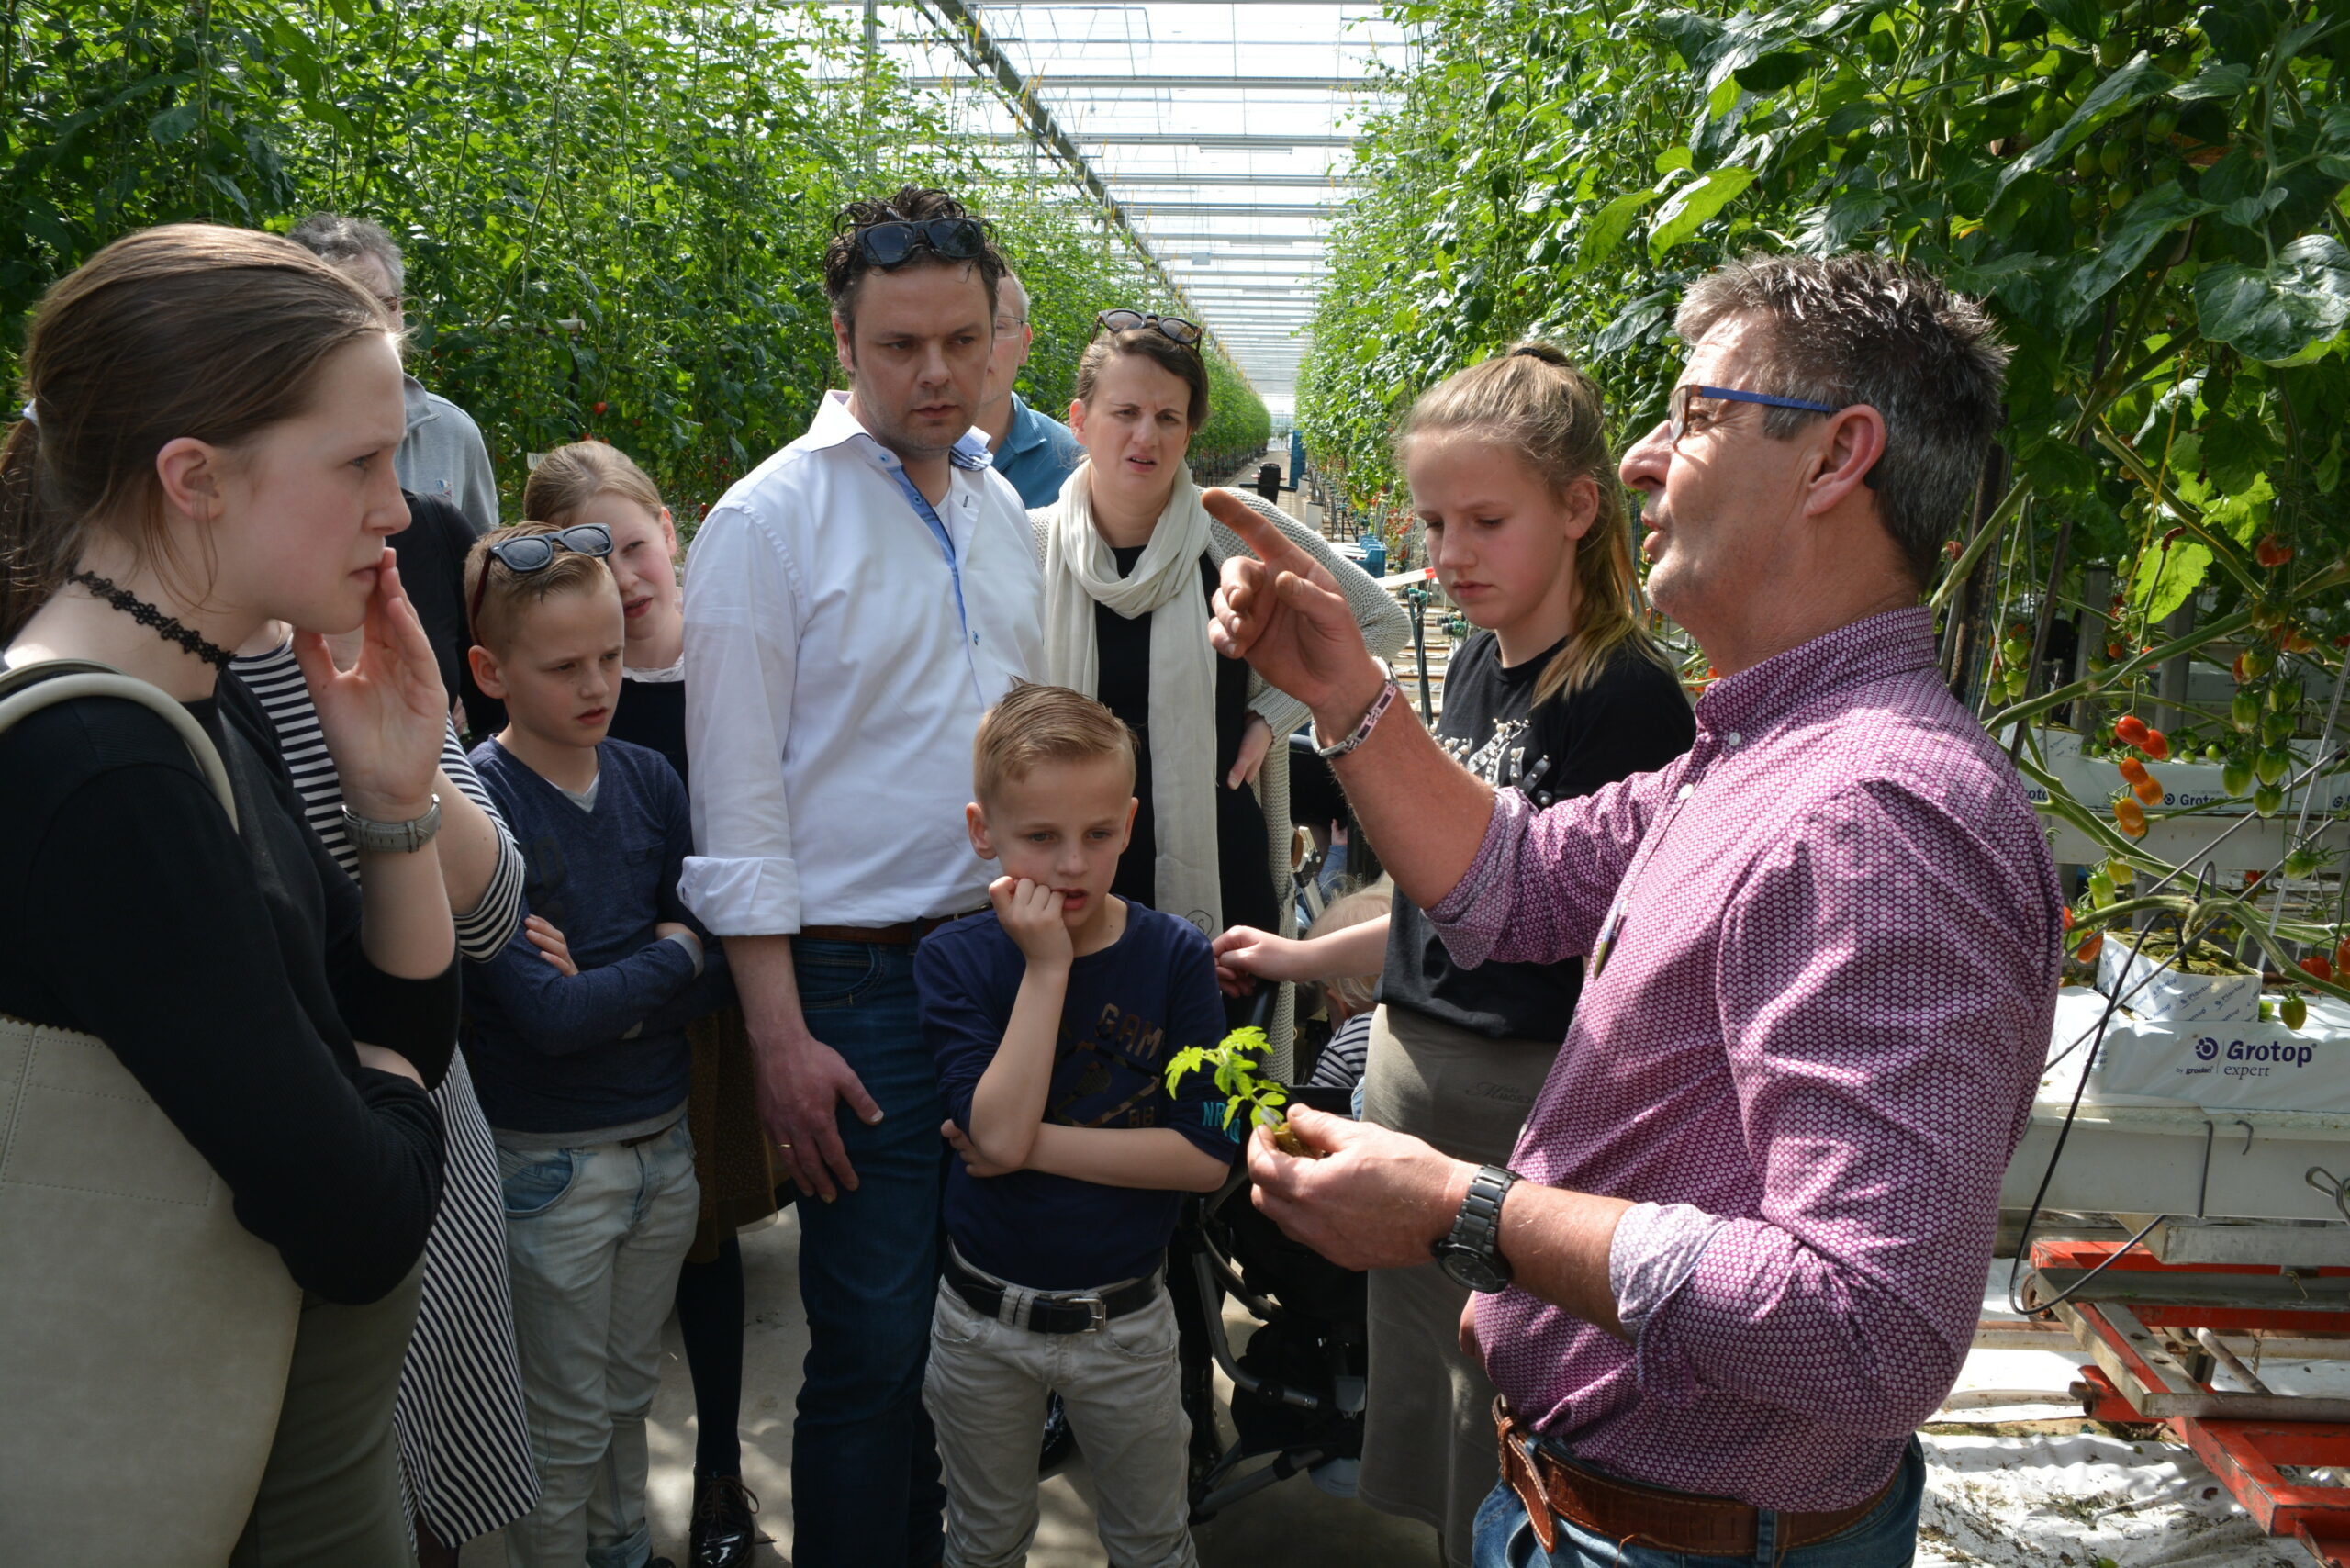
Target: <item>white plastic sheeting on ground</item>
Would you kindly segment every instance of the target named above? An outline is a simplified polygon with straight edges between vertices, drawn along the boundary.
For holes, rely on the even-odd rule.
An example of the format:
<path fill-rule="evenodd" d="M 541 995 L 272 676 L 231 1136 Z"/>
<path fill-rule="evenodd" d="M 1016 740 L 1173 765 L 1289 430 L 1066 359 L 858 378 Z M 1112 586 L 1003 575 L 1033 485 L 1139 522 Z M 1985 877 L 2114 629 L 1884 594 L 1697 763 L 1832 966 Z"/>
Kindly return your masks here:
<path fill-rule="evenodd" d="M 2049 1422 L 2079 1410 L 2066 1391 L 2089 1356 L 2055 1336 L 2046 1350 L 1978 1349 L 1971 1353 L 1941 1419 L 1921 1438 L 1930 1470 L 1917 1561 L 1920 1568 L 1984 1563 L 2017 1568 L 2315 1568 L 2316 1559 L 2296 1541 L 2266 1538 L 2189 1450 L 2158 1439 L 2127 1440 L 2085 1420 L 2055 1431 L 2003 1436 L 1988 1429 L 1998 1423 Z M 2350 1381 L 2350 1368 L 2340 1362 L 2273 1363 L 2262 1372 L 2279 1392 L 2331 1392 Z M 2009 1263 L 2002 1259 L 1989 1270 L 1980 1316 L 1986 1323 L 2022 1324 L 2006 1306 Z"/>

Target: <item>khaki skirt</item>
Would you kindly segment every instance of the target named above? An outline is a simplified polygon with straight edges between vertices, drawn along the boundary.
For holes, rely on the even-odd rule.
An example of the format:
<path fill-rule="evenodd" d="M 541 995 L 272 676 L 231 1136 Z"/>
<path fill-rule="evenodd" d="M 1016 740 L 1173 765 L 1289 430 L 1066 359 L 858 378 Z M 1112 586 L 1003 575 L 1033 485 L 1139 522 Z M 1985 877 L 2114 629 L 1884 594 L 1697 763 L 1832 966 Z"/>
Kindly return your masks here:
<path fill-rule="evenodd" d="M 687 1120 L 695 1146 L 696 1174 L 700 1185 L 700 1214 L 688 1260 L 698 1264 L 713 1261 L 723 1240 L 740 1228 L 778 1211 L 778 1188 L 789 1181 L 758 1115 L 754 1053 L 742 1009 L 731 1006 L 688 1024 L 687 1032 L 693 1057 Z"/>
<path fill-rule="evenodd" d="M 1483 1368 L 1459 1349 L 1459 1322 L 1471 1293 L 1430 1264 L 1373 1271 L 1369 1277 L 1366 1428 L 1358 1495 L 1378 1509 L 1426 1522 L 1440 1533 L 1448 1563 L 1462 1568 L 1471 1563 L 1474 1516 L 1499 1476 L 1491 1407 L 1495 1393 Z M 1382 1005 L 1375 1014 L 1366 1064 L 1362 1120 L 1420 1137 L 1449 1156 L 1484 1164 L 1505 1164 L 1561 1042 L 1488 1039 L 1416 1012 Z"/>

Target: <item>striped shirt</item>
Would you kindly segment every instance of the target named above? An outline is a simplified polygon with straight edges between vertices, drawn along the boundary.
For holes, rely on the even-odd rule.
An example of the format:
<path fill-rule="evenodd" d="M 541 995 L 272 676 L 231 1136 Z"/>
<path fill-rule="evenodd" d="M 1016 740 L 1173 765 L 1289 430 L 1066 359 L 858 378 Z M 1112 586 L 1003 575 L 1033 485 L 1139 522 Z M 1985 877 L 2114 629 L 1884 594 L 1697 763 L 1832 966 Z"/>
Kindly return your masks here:
<path fill-rule="evenodd" d="M 393 1420 L 400 1454 L 403 1513 L 424 1519 L 442 1541 L 464 1541 L 499 1529 L 533 1507 L 540 1492 L 529 1441 L 513 1334 L 500 1181 L 494 1144 L 461 1053 L 432 1096 L 445 1131 L 442 1202 L 427 1242 L 418 1317 L 403 1363 Z M 357 879 L 358 856 L 342 825 L 341 784 L 290 642 L 269 653 L 233 660 L 230 668 L 259 700 L 277 734 L 282 756 L 310 825 L 343 869 Z M 520 923 L 524 865 L 515 842 L 451 728 L 445 735 L 440 766 L 452 783 L 484 810 L 499 834 L 498 863 L 476 908 L 454 920 L 458 946 L 468 959 L 493 957 L 513 939 Z"/>
<path fill-rule="evenodd" d="M 282 757 L 308 823 L 339 865 L 356 881 L 359 859 L 343 825 L 341 784 L 290 641 L 268 653 L 234 658 L 229 668 L 258 698 L 278 734 Z M 521 917 L 523 866 L 520 851 L 468 759 L 452 723 L 445 732 L 440 766 L 446 777 L 489 817 L 498 833 L 500 855 L 487 889 L 476 908 L 454 918 L 456 942 L 464 958 L 483 962 L 501 950 L 518 931 Z"/>

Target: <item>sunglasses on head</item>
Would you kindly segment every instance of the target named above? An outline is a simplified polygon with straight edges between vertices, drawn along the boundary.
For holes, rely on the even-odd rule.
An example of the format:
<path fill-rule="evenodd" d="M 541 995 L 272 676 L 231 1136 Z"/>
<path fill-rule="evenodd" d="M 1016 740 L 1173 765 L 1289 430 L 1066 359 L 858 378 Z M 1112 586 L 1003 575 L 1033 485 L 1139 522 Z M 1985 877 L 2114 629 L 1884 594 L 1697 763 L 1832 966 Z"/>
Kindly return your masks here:
<path fill-rule="evenodd" d="M 583 523 L 550 532 L 519 536 L 488 546 L 487 555 L 515 575 L 528 575 L 546 568 L 561 550 L 594 557 L 609 557 L 613 548 L 612 537 L 605 524 Z M 490 575 L 489 564 L 486 562 L 473 594 L 468 613 L 468 629 L 476 622 Z"/>
<path fill-rule="evenodd" d="M 984 230 L 977 220 L 966 218 L 923 220 L 888 219 L 856 229 L 854 236 L 858 252 L 868 263 L 886 271 L 904 264 L 924 249 L 942 258 L 953 261 L 971 260 L 980 255 L 985 246 Z"/>
<path fill-rule="evenodd" d="M 1147 328 L 1156 330 L 1163 336 L 1182 346 L 1197 346 L 1203 335 L 1203 328 L 1182 318 L 1146 313 L 1129 308 L 1117 308 L 1101 312 L 1096 319 L 1097 327 L 1116 334 Z"/>

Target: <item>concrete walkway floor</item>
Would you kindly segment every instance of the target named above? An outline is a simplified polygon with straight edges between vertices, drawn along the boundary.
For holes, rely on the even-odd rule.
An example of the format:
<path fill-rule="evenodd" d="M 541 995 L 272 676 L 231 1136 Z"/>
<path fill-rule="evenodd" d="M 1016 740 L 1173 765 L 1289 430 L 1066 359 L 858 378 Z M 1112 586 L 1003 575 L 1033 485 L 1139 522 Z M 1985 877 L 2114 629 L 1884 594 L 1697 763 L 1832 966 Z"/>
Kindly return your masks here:
<path fill-rule="evenodd" d="M 792 1407 L 808 1338 L 797 1294 L 798 1223 L 789 1213 L 742 1236 L 749 1301 L 743 1430 L 745 1482 L 762 1501 L 761 1523 L 775 1540 L 754 1560 L 763 1568 L 789 1562 Z M 1431 1568 L 1441 1562 L 1433 1530 L 1391 1518 L 1358 1503 L 1329 1497 L 1304 1477 L 1293 1477 L 1245 1499 L 1197 1533 L 1203 1568 Z M 649 1501 L 655 1554 L 686 1568 L 694 1433 L 690 1391 L 673 1322 L 665 1333 L 665 1365 L 651 1423 L 653 1476 Z M 1040 1530 L 1030 1568 L 1102 1568 L 1107 1562 L 1095 1536 L 1091 1489 L 1080 1457 L 1044 1485 Z M 505 1561 L 502 1544 L 495 1535 L 469 1543 L 461 1557 L 462 1568 L 498 1568 Z M 1234 1316 L 1237 1351 L 1252 1319 Z"/>

